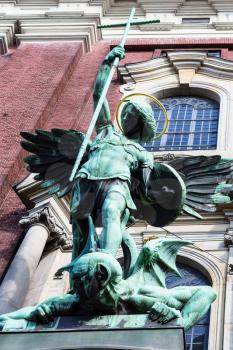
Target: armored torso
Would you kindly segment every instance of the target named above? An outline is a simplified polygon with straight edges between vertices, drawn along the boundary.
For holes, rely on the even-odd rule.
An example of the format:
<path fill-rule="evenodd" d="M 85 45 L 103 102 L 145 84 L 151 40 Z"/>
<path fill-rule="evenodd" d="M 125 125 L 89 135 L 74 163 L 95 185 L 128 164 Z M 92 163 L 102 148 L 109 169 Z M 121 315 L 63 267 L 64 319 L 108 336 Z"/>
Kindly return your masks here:
<path fill-rule="evenodd" d="M 124 136 L 116 131 L 111 125 L 101 131 L 94 140 L 91 146 L 88 160 L 81 168 L 78 174 L 79 177 L 85 177 L 91 180 L 99 180 L 117 178 L 130 181 L 131 176 L 131 172 L 138 168 L 139 166 L 146 167 L 146 166 L 153 167 L 153 158 L 152 154 L 148 152 L 141 146 L 135 142 L 129 140 Z"/>

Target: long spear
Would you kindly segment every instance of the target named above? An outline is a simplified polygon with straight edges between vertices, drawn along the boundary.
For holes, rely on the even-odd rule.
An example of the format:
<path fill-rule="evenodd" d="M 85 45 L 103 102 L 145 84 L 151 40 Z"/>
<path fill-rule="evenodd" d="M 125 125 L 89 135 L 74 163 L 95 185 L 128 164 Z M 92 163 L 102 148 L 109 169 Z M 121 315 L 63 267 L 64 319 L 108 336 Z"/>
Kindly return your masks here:
<path fill-rule="evenodd" d="M 152 19 L 150 20 L 141 20 L 131 21 L 130 25 L 136 25 L 153 24 L 160 23 L 160 20 L 156 19 Z M 97 25 L 97 28 L 103 29 L 108 28 L 124 27 L 128 24 L 125 22 L 117 22 L 119 23 L 115 23 L 103 25 Z"/>
<path fill-rule="evenodd" d="M 75 176 L 87 147 L 96 123 L 100 112 L 107 94 L 112 79 L 116 69 L 119 63 L 119 57 L 116 57 L 113 63 L 101 95 L 95 110 L 90 124 L 85 137 L 81 146 L 76 160 L 69 180 L 72 182 L 74 180 Z M 130 15 L 128 19 L 126 27 L 120 44 L 121 47 L 124 47 L 127 37 L 131 22 L 135 13 L 135 8 L 132 8 Z"/>

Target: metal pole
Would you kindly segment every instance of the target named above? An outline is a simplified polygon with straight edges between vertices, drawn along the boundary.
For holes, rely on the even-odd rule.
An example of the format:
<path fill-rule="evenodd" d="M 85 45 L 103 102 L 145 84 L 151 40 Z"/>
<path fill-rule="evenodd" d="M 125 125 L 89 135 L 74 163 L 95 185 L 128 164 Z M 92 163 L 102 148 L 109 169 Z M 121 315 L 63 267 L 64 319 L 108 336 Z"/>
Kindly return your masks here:
<path fill-rule="evenodd" d="M 75 176 L 87 147 L 88 144 L 95 126 L 97 120 L 105 99 L 114 74 L 117 67 L 120 59 L 116 57 L 112 65 L 109 75 L 107 79 L 101 95 L 95 110 L 90 124 L 88 129 L 84 140 L 81 146 L 76 160 L 69 180 L 72 182 L 74 180 Z M 128 34 L 131 22 L 135 13 L 135 8 L 132 8 L 126 27 L 120 44 L 121 47 L 124 47 Z"/>

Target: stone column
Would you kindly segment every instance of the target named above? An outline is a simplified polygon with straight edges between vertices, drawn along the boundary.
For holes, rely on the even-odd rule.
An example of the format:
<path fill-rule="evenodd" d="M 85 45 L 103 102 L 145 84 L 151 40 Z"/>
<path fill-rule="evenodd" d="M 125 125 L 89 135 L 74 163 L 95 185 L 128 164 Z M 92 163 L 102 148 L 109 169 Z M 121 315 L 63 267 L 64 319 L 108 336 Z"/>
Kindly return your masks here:
<path fill-rule="evenodd" d="M 49 230 L 45 225 L 41 223 L 40 217 L 43 209 L 24 218 L 19 222 L 23 226 L 28 226 L 28 230 L 12 262 L 0 287 L 0 314 L 10 312 L 21 307 L 24 301 L 25 296 L 28 289 L 31 277 L 37 266 L 40 259 L 49 235 Z"/>
<path fill-rule="evenodd" d="M 64 249 L 70 249 L 71 243 L 62 227 L 58 225 L 55 219 L 51 214 L 48 206 L 34 209 L 30 211 L 28 216 L 23 217 L 20 221 L 20 225 L 25 228 L 27 232 L 12 262 L 0 287 L 0 314 L 14 311 L 22 306 L 29 287 L 30 281 L 37 267 L 42 255 L 45 250 L 49 251 L 61 247 Z"/>
<path fill-rule="evenodd" d="M 229 248 L 228 269 L 228 271 L 226 281 L 226 288 L 225 305 L 224 326 L 224 334 L 223 349 L 226 350 L 233 350 L 232 333 L 233 335 L 233 247 L 232 244 Z"/>
<path fill-rule="evenodd" d="M 229 249 L 228 262 L 228 267 L 226 279 L 226 287 L 225 302 L 224 325 L 223 350 L 233 350 L 232 333 L 233 335 L 233 213 L 232 208 L 228 210 L 224 210 L 225 217 L 229 220 L 229 226 L 224 236 L 224 240 L 225 246 Z"/>

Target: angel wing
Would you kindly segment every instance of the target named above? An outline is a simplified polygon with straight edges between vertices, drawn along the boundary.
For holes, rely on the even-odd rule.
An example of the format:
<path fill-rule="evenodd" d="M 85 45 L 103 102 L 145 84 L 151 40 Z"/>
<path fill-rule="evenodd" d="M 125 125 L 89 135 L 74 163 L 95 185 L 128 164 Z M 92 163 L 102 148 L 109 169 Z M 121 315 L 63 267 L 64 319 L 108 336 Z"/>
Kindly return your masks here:
<path fill-rule="evenodd" d="M 215 212 L 217 209 L 216 204 L 223 204 L 231 202 L 230 192 L 233 191 L 233 185 L 229 182 L 233 177 L 233 159 L 223 159 L 218 155 L 213 156 L 197 156 L 177 158 L 169 162 L 168 164 L 178 171 L 184 182 L 186 187 L 186 198 L 183 207 L 183 211 L 186 213 L 201 219 L 201 215 L 194 210 L 198 210 L 210 212 Z"/>
<path fill-rule="evenodd" d="M 131 284 L 136 283 L 142 285 L 148 284 L 154 286 L 160 286 L 166 288 L 165 277 L 166 279 L 166 273 L 173 272 L 179 276 L 181 276 L 176 266 L 176 260 L 177 252 L 184 246 L 192 244 L 190 241 L 171 239 L 165 239 L 161 239 L 151 240 L 144 245 L 139 255 L 132 272 L 127 281 Z"/>
<path fill-rule="evenodd" d="M 76 158 L 81 145 L 85 136 L 83 133 L 75 130 L 54 129 L 48 131 L 37 129 L 35 134 L 28 132 L 21 132 L 21 136 L 26 140 L 21 142 L 22 147 L 27 151 L 34 154 L 24 158 L 24 161 L 28 164 L 27 169 L 31 172 L 36 174 L 35 179 L 43 181 L 41 185 L 44 188 L 48 189 L 48 193 L 52 195 L 56 193 L 60 198 L 71 190 L 73 183 L 69 182 L 69 178 Z M 89 149 L 88 148 L 82 162 L 85 162 L 87 154 Z"/>

